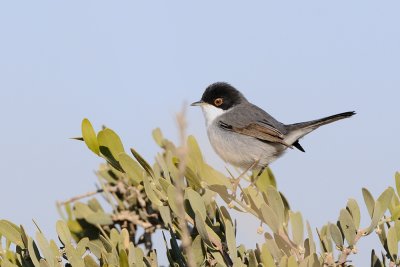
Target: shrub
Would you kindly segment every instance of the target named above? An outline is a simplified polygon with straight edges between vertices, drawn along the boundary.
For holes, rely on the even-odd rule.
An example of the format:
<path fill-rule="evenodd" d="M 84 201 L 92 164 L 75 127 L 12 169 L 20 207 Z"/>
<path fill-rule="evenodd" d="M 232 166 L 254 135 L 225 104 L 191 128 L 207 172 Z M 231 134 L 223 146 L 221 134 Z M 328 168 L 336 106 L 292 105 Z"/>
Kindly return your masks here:
<path fill-rule="evenodd" d="M 239 197 L 234 196 L 230 179 L 206 163 L 194 137 L 184 135 L 184 121 L 180 116 L 181 143 L 178 147 L 163 137 L 159 129 L 154 130 L 153 137 L 162 150 L 152 166 L 133 149 L 126 151 L 118 135 L 109 128 L 104 128 L 96 134 L 90 122 L 85 118 L 82 123 L 82 139 L 93 153 L 105 159 L 97 172 L 100 187 L 95 191 L 58 204 L 62 219 L 55 224 L 60 243 L 47 240 L 39 228 L 34 239 L 26 234 L 23 227 L 4 220 L 0 220 L 0 266 L 33 266 L 37 267 L 54 266 L 159 266 L 157 255 L 152 242 L 152 236 L 157 231 L 162 231 L 170 266 L 311 266 L 350 266 L 349 260 L 357 251 L 356 245 L 365 236 L 374 233 L 378 235 L 383 248 L 381 257 L 371 251 L 371 266 L 400 266 L 398 251 L 400 236 L 400 173 L 395 174 L 396 191 L 390 186 L 376 200 L 366 188 L 361 189 L 371 222 L 366 226 L 360 226 L 360 210 L 357 201 L 351 198 L 341 211 L 337 221 L 323 226 L 316 230 L 316 241 L 310 224 L 304 220 L 300 212 L 292 211 L 288 202 L 282 193 L 278 191 L 274 177 L 270 169 L 266 169 L 258 179 L 251 173 L 243 178 L 249 181 L 247 188 L 239 187 Z M 243 226 L 237 225 L 230 215 L 232 209 L 249 214 L 261 222 L 259 233 L 264 233 L 265 241 L 254 249 L 248 249 L 236 242 L 235 235 Z M 104 209 L 93 195 L 102 194 L 108 207 Z M 216 201 L 219 197 L 226 203 L 222 206 Z M 83 198 L 90 198 L 86 203 Z"/>

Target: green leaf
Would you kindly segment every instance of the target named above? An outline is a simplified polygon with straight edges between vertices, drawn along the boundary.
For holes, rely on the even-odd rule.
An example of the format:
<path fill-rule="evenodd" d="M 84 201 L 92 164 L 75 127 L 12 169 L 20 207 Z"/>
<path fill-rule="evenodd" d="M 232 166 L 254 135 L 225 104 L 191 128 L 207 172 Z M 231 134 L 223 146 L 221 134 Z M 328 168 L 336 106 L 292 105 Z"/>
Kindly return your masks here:
<path fill-rule="evenodd" d="M 379 222 L 379 221 L 383 216 L 387 209 L 392 199 L 394 192 L 393 188 L 388 188 L 382 193 L 376 201 L 374 209 L 371 223 L 367 230 L 367 234 L 371 233 L 377 226 Z"/>
<path fill-rule="evenodd" d="M 51 265 L 44 259 L 40 259 L 40 265 L 38 266 L 43 267 L 51 267 Z"/>
<path fill-rule="evenodd" d="M 162 219 L 164 223 L 167 227 L 171 227 L 172 225 L 172 221 L 170 209 L 168 206 L 160 206 L 159 209 L 160 214 Z"/>
<path fill-rule="evenodd" d="M 267 195 L 266 195 L 269 206 L 272 208 L 277 216 L 279 225 L 280 227 L 284 225 L 285 219 L 285 207 L 282 199 L 280 194 L 279 193 L 274 187 L 268 185 L 267 190 Z"/>
<path fill-rule="evenodd" d="M 307 228 L 308 239 L 309 245 L 310 255 L 313 255 L 311 254 L 316 253 L 316 247 L 312 232 L 311 227 L 308 221 L 307 222 L 306 224 Z"/>
<path fill-rule="evenodd" d="M 160 128 L 157 128 L 153 130 L 152 134 L 153 138 L 157 144 L 161 147 L 163 147 L 163 142 L 164 138 Z"/>
<path fill-rule="evenodd" d="M 387 238 L 387 244 L 389 252 L 393 262 L 396 262 L 398 254 L 398 248 L 399 244 L 398 243 L 399 241 L 397 237 L 396 228 L 394 227 L 390 227 L 388 231 Z"/>
<path fill-rule="evenodd" d="M 266 247 L 271 254 L 275 260 L 275 261 L 279 262 L 281 259 L 283 255 L 283 251 L 279 248 L 274 239 L 269 233 L 265 233 L 264 236 L 266 241 L 265 243 Z M 268 264 L 267 266 L 269 266 Z"/>
<path fill-rule="evenodd" d="M 205 249 L 202 242 L 200 235 L 197 235 L 192 244 L 194 260 L 196 264 L 196 266 L 202 266 L 204 262 L 205 258 Z"/>
<path fill-rule="evenodd" d="M 97 259 L 101 258 L 101 255 L 104 250 L 105 253 L 105 249 L 104 246 L 100 240 L 93 240 L 95 241 L 90 241 L 88 245 L 89 249 L 94 255 Z"/>
<path fill-rule="evenodd" d="M 144 175 L 143 177 L 144 185 L 145 190 L 148 197 L 152 203 L 153 204 L 157 206 L 163 206 L 163 205 L 162 201 L 158 198 L 156 194 L 153 190 L 152 185 L 151 187 L 150 181 L 148 176 Z"/>
<path fill-rule="evenodd" d="M 225 222 L 225 233 L 228 249 L 231 259 L 235 259 L 237 256 L 237 251 L 235 233 L 234 228 L 231 221 L 227 220 Z"/>
<path fill-rule="evenodd" d="M 368 190 L 369 189 L 363 188 L 362 191 L 363 197 L 368 211 L 371 218 L 372 218 L 374 210 L 375 202 L 375 201 L 372 195 Z"/>
<path fill-rule="evenodd" d="M 120 249 L 119 254 L 119 266 L 122 267 L 129 267 L 128 256 L 125 250 L 124 249 Z"/>
<path fill-rule="evenodd" d="M 85 264 L 83 258 L 82 260 L 82 255 L 81 255 L 69 244 L 68 243 L 65 247 L 66 257 L 67 255 L 68 260 L 71 264 L 72 266 L 81 267 L 85 267 Z"/>
<path fill-rule="evenodd" d="M 331 237 L 335 244 L 338 248 L 342 248 L 344 244 L 343 238 L 339 228 L 337 225 L 333 224 L 329 224 L 329 232 Z"/>
<path fill-rule="evenodd" d="M 45 237 L 41 232 L 37 232 L 36 235 L 36 239 L 38 243 L 38 245 L 44 257 L 49 265 L 49 266 L 54 267 L 54 260 L 56 255 L 54 255 L 52 249 L 51 251 L 50 245 L 46 238 Z"/>
<path fill-rule="evenodd" d="M 190 188 L 187 188 L 185 191 L 185 199 L 188 199 L 193 211 L 197 211 L 201 213 L 202 217 L 205 218 L 207 217 L 207 211 L 202 198 L 197 192 Z"/>
<path fill-rule="evenodd" d="M 110 215 L 105 213 L 101 211 L 97 211 L 99 212 L 92 213 L 89 215 L 85 217 L 85 220 L 90 223 L 94 225 L 98 225 L 96 224 L 103 226 L 108 225 L 112 225 L 113 223 L 113 221 Z"/>
<path fill-rule="evenodd" d="M 289 213 L 291 225 L 293 238 L 293 242 L 298 246 L 302 245 L 303 244 L 304 236 L 304 227 L 303 220 L 302 216 L 300 212 L 291 212 Z"/>
<path fill-rule="evenodd" d="M 9 241 L 21 247 L 22 248 L 24 248 L 24 246 L 21 235 L 21 231 L 20 230 L 17 226 L 10 222 L 5 220 L 0 220 L 0 235 L 2 235 Z"/>
<path fill-rule="evenodd" d="M 396 220 L 398 221 L 395 221 L 394 227 L 396 228 L 397 238 L 400 242 L 400 220 Z"/>
<path fill-rule="evenodd" d="M 76 247 L 76 250 L 79 255 L 82 256 L 84 255 L 88 248 L 88 245 L 90 241 L 89 238 L 85 237 L 86 238 L 81 239 L 78 243 Z"/>
<path fill-rule="evenodd" d="M 99 266 L 96 262 L 90 255 L 86 255 L 84 258 L 84 263 L 85 267 L 99 267 Z"/>
<path fill-rule="evenodd" d="M 266 194 L 267 194 L 267 190 L 268 186 L 273 186 L 271 187 L 277 188 L 277 185 L 275 177 L 272 172 L 272 171 L 268 166 L 257 179 L 255 183 L 257 188 Z M 253 172 L 253 179 L 255 179 L 259 172 L 258 170 L 257 170 Z"/>
<path fill-rule="evenodd" d="M 147 173 L 150 176 L 154 178 L 154 173 L 151 167 L 144 158 L 142 158 L 140 154 L 135 150 L 132 148 L 131 147 L 131 152 L 135 158 L 138 162 L 143 168 Z"/>
<path fill-rule="evenodd" d="M 35 243 L 31 237 L 28 237 L 28 251 L 31 259 L 35 267 L 40 265 L 39 261 L 40 259 L 40 254 L 37 247 Z"/>
<path fill-rule="evenodd" d="M 349 199 L 347 204 L 347 208 L 351 215 L 353 219 L 356 229 L 359 229 L 360 225 L 360 219 L 361 215 L 360 213 L 360 209 L 355 199 Z"/>
<path fill-rule="evenodd" d="M 204 161 L 200 148 L 194 136 L 190 135 L 187 140 L 187 144 L 189 151 L 189 156 L 191 159 L 192 160 L 199 165 L 203 165 Z"/>
<path fill-rule="evenodd" d="M 397 195 L 400 196 L 400 172 L 396 172 L 395 176 L 395 180 L 397 192 Z"/>
<path fill-rule="evenodd" d="M 123 152 L 119 154 L 119 162 L 130 180 L 132 181 L 135 186 L 139 184 L 143 181 L 144 171 L 135 160 L 132 159 L 129 155 L 124 152 Z"/>
<path fill-rule="evenodd" d="M 143 260 L 144 254 L 141 248 L 137 247 L 134 250 L 135 260 L 135 264 L 134 266 L 142 267 L 142 266 L 144 267 L 145 265 Z"/>
<path fill-rule="evenodd" d="M 288 267 L 297 267 L 299 266 L 297 262 L 296 257 L 293 255 L 289 257 L 288 262 Z"/>
<path fill-rule="evenodd" d="M 99 145 L 95 131 L 92 125 L 89 120 L 85 118 L 86 119 L 83 119 L 81 127 L 83 139 L 89 149 L 93 152 L 98 155 L 100 155 L 100 150 Z"/>
<path fill-rule="evenodd" d="M 124 152 L 124 148 L 120 139 L 118 135 L 112 130 L 108 128 L 106 128 L 98 133 L 97 138 L 97 139 L 99 143 L 100 151 L 101 153 L 108 162 L 115 168 L 120 171 L 123 171 L 119 163 L 119 154 L 123 152 Z"/>
<path fill-rule="evenodd" d="M 371 255 L 371 267 L 384 267 L 384 266 L 378 257 L 376 256 L 375 251 L 376 250 L 372 250 Z"/>
<path fill-rule="evenodd" d="M 196 211 L 195 212 L 195 225 L 198 232 L 202 239 L 208 247 L 213 248 L 214 248 L 209 235 L 207 229 L 205 222 L 205 218 L 203 218 L 200 212 Z"/>
<path fill-rule="evenodd" d="M 279 221 L 278 217 L 272 208 L 267 205 L 268 204 L 262 203 L 261 208 L 260 208 L 264 222 L 267 224 L 274 233 L 278 233 L 281 226 L 279 223 Z"/>
<path fill-rule="evenodd" d="M 257 260 L 255 255 L 254 250 L 250 250 L 248 251 L 249 259 L 249 266 L 258 266 Z"/>
<path fill-rule="evenodd" d="M 342 209 L 340 213 L 339 220 L 341 228 L 342 229 L 346 240 L 350 247 L 351 246 L 355 244 L 355 239 L 357 230 L 356 230 L 353 219 L 350 214 L 346 209 Z"/>
<path fill-rule="evenodd" d="M 70 244 L 71 242 L 72 237 L 69 229 L 67 225 L 64 221 L 59 220 L 56 224 L 56 230 L 59 238 L 63 245 Z"/>
<path fill-rule="evenodd" d="M 177 206 L 176 201 L 176 197 L 178 193 L 179 193 L 177 188 L 175 186 L 171 185 L 168 188 L 167 194 L 168 196 L 168 202 L 169 206 L 174 214 L 175 214 L 177 217 L 180 213 Z"/>
<path fill-rule="evenodd" d="M 275 262 L 273 256 L 272 258 L 272 254 L 269 251 L 266 243 L 265 242 L 262 246 L 261 253 L 261 262 L 262 262 L 264 266 L 275 266 Z"/>

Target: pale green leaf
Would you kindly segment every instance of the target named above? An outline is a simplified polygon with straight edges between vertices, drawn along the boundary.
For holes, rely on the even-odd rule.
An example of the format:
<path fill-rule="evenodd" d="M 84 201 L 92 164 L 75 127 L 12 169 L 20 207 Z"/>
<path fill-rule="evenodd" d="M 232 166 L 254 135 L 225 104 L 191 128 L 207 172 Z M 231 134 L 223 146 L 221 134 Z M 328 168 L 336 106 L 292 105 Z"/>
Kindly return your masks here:
<path fill-rule="evenodd" d="M 392 199 L 394 192 L 393 188 L 388 188 L 381 194 L 377 200 L 376 200 L 371 223 L 368 229 L 367 230 L 367 235 L 371 232 L 376 228 L 378 224 L 380 219 L 381 219 L 388 208 L 389 205 Z"/>
<path fill-rule="evenodd" d="M 205 221 L 205 218 L 203 218 L 200 212 L 196 211 L 195 212 L 195 224 L 196 228 L 200 235 L 202 239 L 208 247 L 212 248 L 214 247 L 212 243 L 208 232 L 207 229 Z"/>
<path fill-rule="evenodd" d="M 296 257 L 293 255 L 289 257 L 288 262 L 288 267 L 297 267 L 299 266 L 297 262 Z"/>
<path fill-rule="evenodd" d="M 283 225 L 285 221 L 285 207 L 282 199 L 280 193 L 273 187 L 268 185 L 267 190 L 267 195 L 266 195 L 269 206 L 272 208 L 277 216 L 279 225 Z"/>
<path fill-rule="evenodd" d="M 64 221 L 59 220 L 56 224 L 56 230 L 59 238 L 64 245 L 72 243 L 71 242 L 72 237 L 69 229 L 67 225 Z"/>
<path fill-rule="evenodd" d="M 387 244 L 389 252 L 393 261 L 396 262 L 398 254 L 399 245 L 398 243 L 399 241 L 397 237 L 396 228 L 394 227 L 390 227 L 388 231 L 387 238 Z"/>
<path fill-rule="evenodd" d="M 362 191 L 363 197 L 369 214 L 371 218 L 372 218 L 374 210 L 375 202 L 375 201 L 372 195 L 368 190 L 369 189 L 363 188 Z"/>
<path fill-rule="evenodd" d="M 263 221 L 267 224 L 274 233 L 278 233 L 281 226 L 279 222 L 278 216 L 276 214 L 273 209 L 266 204 L 264 203 L 263 202 L 260 209 L 263 217 Z"/>
<path fill-rule="evenodd" d="M 337 247 L 342 248 L 344 244 L 343 238 L 341 232 L 339 228 L 336 224 L 329 224 L 329 232 L 331 237 L 333 241 Z"/>
<path fill-rule="evenodd" d="M 341 228 L 343 231 L 345 238 L 350 246 L 354 245 L 355 241 L 356 233 L 357 231 L 355 227 L 353 219 L 350 214 L 346 209 L 342 209 L 340 213 L 339 220 Z"/>
<path fill-rule="evenodd" d="M 123 152 L 119 154 L 119 162 L 121 166 L 127 175 L 129 179 L 133 182 L 133 185 L 138 185 L 143 180 L 144 172 L 144 171 L 135 160 L 132 159 L 129 155 L 124 152 Z"/>
<path fill-rule="evenodd" d="M 124 152 L 124 148 L 120 139 L 118 135 L 112 130 L 108 128 L 105 129 L 100 131 L 97 136 L 97 139 L 99 143 L 100 151 L 101 153 L 108 162 L 115 168 L 121 171 L 122 169 L 119 163 L 119 154 L 123 152 Z"/>
<path fill-rule="evenodd" d="M 358 204 L 355 199 L 349 199 L 347 204 L 347 208 L 351 215 L 353 219 L 356 229 L 359 229 L 360 225 L 360 217 L 361 219 L 360 209 L 358 205 Z"/>
<path fill-rule="evenodd" d="M 22 248 L 24 248 L 24 245 L 22 240 L 21 233 L 20 229 L 14 224 L 6 220 L 0 220 L 0 235 L 2 235 L 9 241 L 21 247 Z"/>
<path fill-rule="evenodd" d="M 275 266 L 275 262 L 273 257 L 269 250 L 268 251 L 268 247 L 266 243 L 265 242 L 262 246 L 261 251 L 261 256 L 260 254 L 261 261 L 264 265 L 265 266 Z"/>
<path fill-rule="evenodd" d="M 112 225 L 113 223 L 113 221 L 110 215 L 105 213 L 101 211 L 97 211 L 99 212 L 92 213 L 85 217 L 85 220 L 90 223 L 94 225 L 98 225 L 97 224 L 102 226 L 107 225 Z"/>
<path fill-rule="evenodd" d="M 145 190 L 148 197 L 153 204 L 157 206 L 161 206 L 163 205 L 162 201 L 158 198 L 156 194 L 153 190 L 152 185 L 151 187 L 150 181 L 148 176 L 144 175 L 143 177 L 144 185 Z"/>
<path fill-rule="evenodd" d="M 122 267 L 129 267 L 128 256 L 125 250 L 124 249 L 120 249 L 119 254 L 119 266 Z"/>
<path fill-rule="evenodd" d="M 187 188 L 185 191 L 185 199 L 189 200 L 189 202 L 193 210 L 193 211 L 197 211 L 201 213 L 202 217 L 205 218 L 207 217 L 207 211 L 202 198 L 199 193 L 190 188 Z"/>
<path fill-rule="evenodd" d="M 83 119 L 81 127 L 82 132 L 82 136 L 84 141 L 89 149 L 93 152 L 98 155 L 100 155 L 100 152 L 99 145 L 95 131 L 92 125 L 89 120 L 85 118 L 86 119 Z"/>
<path fill-rule="evenodd" d="M 147 162 L 137 151 L 132 148 L 131 147 L 131 152 L 135 158 L 138 162 L 143 168 L 147 173 L 150 176 L 154 178 L 154 173 L 151 167 Z"/>
<path fill-rule="evenodd" d="M 291 225 L 293 238 L 293 242 L 298 246 L 302 245 L 303 244 L 304 236 L 304 225 L 302 216 L 300 212 L 291 212 L 289 213 Z"/>
<path fill-rule="evenodd" d="M 235 259 L 237 256 L 237 251 L 235 233 L 234 228 L 231 221 L 227 220 L 225 222 L 225 232 L 228 248 L 228 249 L 231 259 Z"/>
<path fill-rule="evenodd" d="M 52 251 L 50 245 L 48 241 L 45 237 L 41 232 L 37 232 L 36 235 L 36 237 L 37 243 L 44 257 L 49 265 L 49 266 L 54 267 L 54 260 L 55 256 Z"/>

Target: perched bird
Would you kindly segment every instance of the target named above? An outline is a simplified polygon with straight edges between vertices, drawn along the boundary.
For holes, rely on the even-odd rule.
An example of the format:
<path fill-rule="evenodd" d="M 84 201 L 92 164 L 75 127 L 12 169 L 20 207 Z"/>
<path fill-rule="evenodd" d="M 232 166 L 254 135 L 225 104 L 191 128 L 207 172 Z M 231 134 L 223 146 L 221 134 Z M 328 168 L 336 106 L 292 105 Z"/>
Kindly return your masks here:
<path fill-rule="evenodd" d="M 249 102 L 239 91 L 229 84 L 224 82 L 218 82 L 208 86 L 202 96 L 201 100 L 193 103 L 191 105 L 201 107 L 205 118 L 208 136 L 211 144 L 215 151 L 224 161 L 241 168 L 246 172 L 251 169 L 256 170 L 260 170 L 259 176 L 264 168 L 283 154 L 287 148 L 296 148 L 304 153 L 303 147 L 299 144 L 299 139 L 321 126 L 339 120 L 351 117 L 356 113 L 354 111 L 346 112 L 315 120 L 291 124 L 284 124 L 280 122 L 259 107 Z"/>

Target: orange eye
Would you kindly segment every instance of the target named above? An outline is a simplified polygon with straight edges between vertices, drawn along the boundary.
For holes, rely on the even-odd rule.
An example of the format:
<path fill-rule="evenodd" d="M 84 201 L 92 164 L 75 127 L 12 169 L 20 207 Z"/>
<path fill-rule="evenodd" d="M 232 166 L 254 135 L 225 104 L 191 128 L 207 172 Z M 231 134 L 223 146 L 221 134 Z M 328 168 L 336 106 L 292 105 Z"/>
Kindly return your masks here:
<path fill-rule="evenodd" d="M 214 100 L 215 107 L 216 105 L 217 107 L 222 105 L 223 103 L 223 98 L 218 98 Z"/>

